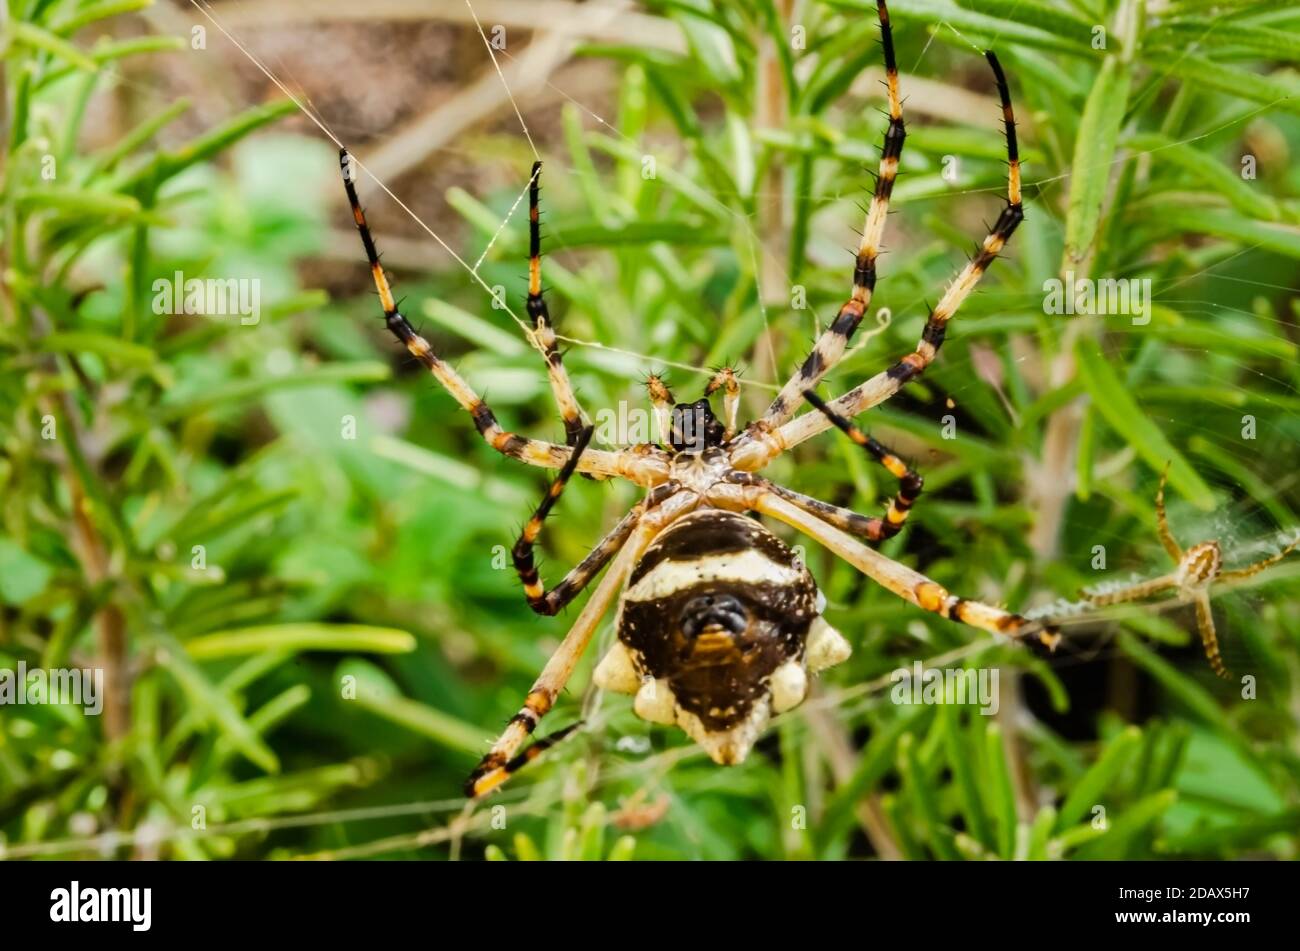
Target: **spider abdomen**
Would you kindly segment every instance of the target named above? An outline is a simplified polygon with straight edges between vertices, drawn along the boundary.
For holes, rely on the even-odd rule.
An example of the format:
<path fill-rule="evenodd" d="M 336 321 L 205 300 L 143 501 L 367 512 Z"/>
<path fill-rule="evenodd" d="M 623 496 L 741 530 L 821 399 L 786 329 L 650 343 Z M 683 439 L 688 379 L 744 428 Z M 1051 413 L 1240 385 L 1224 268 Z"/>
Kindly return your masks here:
<path fill-rule="evenodd" d="M 741 762 L 771 714 L 796 706 L 806 693 L 809 637 L 816 631 L 844 641 L 820 620 L 816 583 L 795 552 L 751 517 L 724 510 L 701 509 L 671 524 L 647 551 L 630 576 L 621 604 L 617 627 L 619 642 L 598 668 L 597 677 L 604 687 L 636 694 L 635 711 L 647 720 L 679 725 L 721 763 Z M 837 645 L 832 654 L 847 656 L 847 644 Z"/>

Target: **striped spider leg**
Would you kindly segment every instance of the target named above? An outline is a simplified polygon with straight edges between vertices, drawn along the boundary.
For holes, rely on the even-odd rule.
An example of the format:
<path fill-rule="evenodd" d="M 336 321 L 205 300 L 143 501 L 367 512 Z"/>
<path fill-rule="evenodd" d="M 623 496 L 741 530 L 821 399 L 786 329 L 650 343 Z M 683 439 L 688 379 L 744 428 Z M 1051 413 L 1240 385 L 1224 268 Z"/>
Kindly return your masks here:
<path fill-rule="evenodd" d="M 925 610 L 992 633 L 1020 639 L 1035 635 L 1042 645 L 1054 650 L 1061 637 L 1054 629 L 1005 610 L 948 593 L 941 585 L 848 537 L 848 533 L 876 542 L 897 535 L 922 488 L 922 478 L 898 457 L 833 410 L 811 390 L 803 396 L 859 446 L 900 480 L 900 488 L 891 500 L 884 518 L 870 518 L 799 494 L 749 473 L 737 472 L 735 481 L 753 485 L 757 491 L 751 503 L 756 510 L 774 517 L 809 535 L 891 592 Z"/>
<path fill-rule="evenodd" d="M 544 296 L 541 278 L 541 245 L 539 205 L 541 162 L 537 161 L 532 166 L 529 188 L 529 265 L 527 311 L 534 322 L 534 335 L 547 363 L 549 382 L 564 424 L 567 446 L 574 447 L 584 426 L 584 416 L 565 368 Z"/>
<path fill-rule="evenodd" d="M 520 754 L 520 749 L 553 706 L 609 608 L 616 602 L 625 582 L 648 545 L 663 527 L 697 503 L 697 496 L 680 492 L 673 482 L 656 487 L 597 547 L 596 551 L 569 575 L 585 574 L 582 585 L 593 578 L 603 564 L 612 557 L 612 564 L 534 683 L 521 708 L 466 781 L 465 794 L 472 798 L 482 797 L 502 784 L 516 771 L 572 730 L 574 725 L 537 742 Z M 574 467 L 570 466 L 557 478 L 534 519 L 539 527 L 551 502 L 559 496 Z M 530 555 L 520 573 L 527 586 L 529 574 L 535 579 Z M 582 584 L 574 586 L 565 599 L 571 599 Z M 589 565 L 598 554 L 600 564 Z M 529 603 L 534 604 L 534 595 L 530 592 Z M 517 546 L 516 566 L 520 565 Z"/>
<path fill-rule="evenodd" d="M 1053 627 L 991 605 L 952 594 L 937 582 L 863 544 L 829 522 L 788 501 L 772 488 L 756 486 L 750 489 L 750 505 L 754 510 L 788 524 L 819 543 L 895 595 L 924 610 L 987 632 L 1016 639 L 1035 638 L 1044 646 L 1053 651 L 1061 638 Z"/>
<path fill-rule="evenodd" d="M 347 150 L 340 151 L 340 166 L 345 189 L 369 264 L 388 328 L 411 355 L 422 363 L 465 411 L 470 414 L 480 435 L 495 451 L 533 466 L 560 469 L 573 454 L 572 448 L 518 435 L 503 428 L 490 408 L 452 367 L 438 356 L 429 343 L 417 333 L 398 308 L 357 195 L 353 165 Z M 648 487 L 664 481 L 667 466 L 666 454 L 649 447 L 639 447 L 634 450 L 604 451 L 592 450 L 583 454 L 577 471 L 599 476 L 618 476 Z M 553 386 L 561 379 L 553 362 L 547 357 Z"/>
<path fill-rule="evenodd" d="M 1002 107 L 1008 159 L 1008 202 L 976 255 L 964 266 L 930 314 L 916 348 L 898 362 L 828 404 L 835 414 L 850 419 L 892 397 L 909 381 L 921 374 L 934 360 L 944 340 L 948 323 L 1016 230 L 1023 217 L 1019 160 L 1014 116 L 1007 79 L 994 52 L 986 51 L 985 56 L 993 71 Z M 763 468 L 778 455 L 835 425 L 825 413 L 808 412 L 773 428 L 768 424 L 752 425 L 736 442 L 731 458 L 736 468 L 753 471 Z M 798 376 L 785 389 L 808 388 L 825 374 L 818 370 L 816 350 Z M 834 348 L 828 348 L 828 355 L 836 352 Z"/>
<path fill-rule="evenodd" d="M 1096 593 L 1082 592 L 1089 604 L 1100 607 L 1137 601 L 1172 590 L 1183 603 L 1190 602 L 1195 606 L 1198 629 L 1206 656 L 1215 674 L 1223 679 L 1231 679 L 1232 675 L 1222 660 L 1211 608 L 1210 589 L 1217 582 L 1244 580 L 1279 562 L 1300 545 L 1300 537 L 1275 554 L 1242 568 L 1224 570 L 1220 543 L 1216 540 L 1202 541 L 1182 551 L 1168 524 L 1164 498 L 1168 469 L 1167 463 L 1162 473 L 1156 497 L 1157 530 L 1162 545 L 1176 565 L 1174 571 L 1156 578 Z"/>
<path fill-rule="evenodd" d="M 793 492 L 773 483 L 773 488 L 786 499 L 837 527 L 871 541 L 881 541 L 897 535 L 904 525 L 912 507 L 923 490 L 923 478 L 889 449 L 860 430 L 847 419 L 833 412 L 824 401 L 811 390 L 802 395 L 820 412 L 824 414 L 855 443 L 899 481 L 899 489 L 891 499 L 883 518 L 875 517 L 869 518 Z"/>
<path fill-rule="evenodd" d="M 541 504 L 526 524 L 512 549 L 512 560 L 523 586 L 527 603 L 537 613 L 544 616 L 554 616 L 571 602 L 602 569 L 629 538 L 645 512 L 656 507 L 680 488 L 678 483 L 669 481 L 654 488 L 600 541 L 594 549 L 553 588 L 545 590 L 535 565 L 533 549 L 544 522 L 572 475 L 593 434 L 593 427 L 587 426 L 578 433 L 573 455 L 552 483 Z"/>
<path fill-rule="evenodd" d="M 751 430 L 763 434 L 786 423 L 801 404 L 803 392 L 816 386 L 841 359 L 860 323 L 869 309 L 876 282 L 876 265 L 892 192 L 906 135 L 889 14 L 884 0 L 877 0 L 888 97 L 889 121 L 884 137 L 874 192 L 868 209 L 855 263 L 851 296 L 841 307 L 834 321 L 820 336 L 799 370 L 787 381 L 761 418 L 751 425 Z"/>

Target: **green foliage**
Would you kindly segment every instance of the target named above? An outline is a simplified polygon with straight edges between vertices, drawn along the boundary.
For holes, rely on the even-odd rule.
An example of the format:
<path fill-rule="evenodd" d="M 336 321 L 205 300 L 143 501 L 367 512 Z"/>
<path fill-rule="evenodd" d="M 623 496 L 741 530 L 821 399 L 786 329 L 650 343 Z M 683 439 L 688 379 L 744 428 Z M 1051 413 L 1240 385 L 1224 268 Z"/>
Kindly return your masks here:
<path fill-rule="evenodd" d="M 1287 562 L 1214 600 L 1229 666 L 1256 677 L 1253 699 L 1209 673 L 1187 612 L 1137 607 L 1065 621 L 1066 648 L 1049 660 L 914 610 L 805 540 L 808 561 L 855 653 L 803 708 L 780 719 L 743 767 L 719 769 L 679 734 L 636 721 L 625 699 L 590 692 L 591 650 L 547 724 L 588 723 L 475 812 L 464 813 L 459 784 L 576 614 L 540 620 L 526 609 L 504 552 L 546 479 L 490 452 L 465 416 L 385 339 L 362 258 L 329 269 L 357 293 L 337 302 L 311 286 L 329 231 L 350 228 L 329 143 L 267 129 L 294 104 L 256 106 L 187 138 L 190 104 L 139 98 L 116 140 L 87 150 L 87 107 L 132 64 L 178 48 L 170 38 L 89 41 L 92 25 L 143 3 L 12 0 L 4 42 L 3 290 L 0 359 L 0 667 L 104 664 L 118 648 L 132 681 L 120 722 L 62 705 L 0 710 L 0 832 L 9 854 L 517 858 L 1006 858 L 1295 857 L 1300 785 L 1295 709 L 1300 567 Z M 1023 609 L 1075 596 L 1080 586 L 1170 570 L 1154 532 L 1155 482 L 1168 461 L 1173 528 L 1184 543 L 1219 538 L 1231 563 L 1297 520 L 1296 277 L 1300 259 L 1297 80 L 1300 14 L 1282 4 L 1175 0 L 1157 21 L 1129 0 L 894 0 L 893 17 L 909 126 L 875 307 L 823 391 L 838 394 L 912 350 L 928 311 L 1004 193 L 999 117 L 979 48 L 995 47 L 1012 82 L 1025 161 L 1026 222 L 951 326 L 940 359 L 902 395 L 861 420 L 923 472 L 927 489 L 903 532 L 882 550 L 962 594 Z M 755 418 L 849 291 L 852 237 L 883 128 L 874 1 L 805 3 L 795 25 L 769 0 L 660 0 L 645 7 L 681 28 L 682 51 L 603 42 L 577 51 L 609 68 L 608 108 L 576 90 L 544 127 L 527 113 L 544 159 L 548 299 L 586 410 L 645 406 L 640 376 L 667 367 L 679 399 L 696 398 L 711 365 L 745 365 L 742 417 Z M 410 312 L 513 430 L 559 435 L 541 361 L 468 273 L 432 250 L 427 270 L 394 273 Z M 511 217 L 532 156 L 521 134 L 465 134 L 456 150 L 480 174 L 444 196 L 459 220 L 433 221 L 483 278 L 522 315 L 523 215 Z M 865 512 L 878 512 L 895 487 L 847 441 L 827 435 L 773 464 L 768 474 L 792 488 Z M 574 481 L 543 536 L 553 582 L 636 500 L 631 486 Z M 1001 672 L 1001 711 L 894 703 L 890 673 L 911 664 Z M 155 280 L 184 276 L 259 279 L 261 320 L 157 313 Z M 1046 313 L 1046 281 L 1068 277 L 1152 281 L 1150 320 Z M 405 222 L 362 178 L 381 249 Z"/>

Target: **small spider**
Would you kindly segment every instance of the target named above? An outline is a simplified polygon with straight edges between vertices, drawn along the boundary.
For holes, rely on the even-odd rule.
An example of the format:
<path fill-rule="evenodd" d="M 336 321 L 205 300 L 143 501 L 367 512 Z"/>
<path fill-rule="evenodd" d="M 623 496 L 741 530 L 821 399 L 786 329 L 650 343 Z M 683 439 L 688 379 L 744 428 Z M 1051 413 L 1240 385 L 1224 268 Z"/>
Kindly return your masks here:
<path fill-rule="evenodd" d="M 1300 537 L 1275 554 L 1240 569 L 1224 570 L 1220 543 L 1216 540 L 1202 541 L 1183 551 L 1174 538 L 1167 521 L 1164 493 L 1168 472 L 1167 463 L 1161 477 L 1156 497 L 1156 507 L 1158 534 L 1163 546 L 1176 565 L 1174 571 L 1156 578 L 1097 593 L 1082 592 L 1089 604 L 1100 607 L 1135 601 L 1171 590 L 1175 591 L 1179 600 L 1184 603 L 1194 603 L 1199 631 L 1206 656 L 1215 674 L 1224 679 L 1231 679 L 1232 675 L 1222 660 L 1211 609 L 1210 588 L 1217 583 L 1248 578 L 1279 562 L 1300 544 Z"/>
<path fill-rule="evenodd" d="M 617 640 L 594 671 L 596 685 L 633 696 L 633 711 L 648 721 L 679 726 L 719 764 L 741 763 L 772 715 L 794 708 L 806 697 L 809 676 L 843 661 L 851 654 L 849 643 L 821 617 L 825 599 L 797 554 L 748 513 L 756 512 L 796 528 L 916 607 L 991 633 L 1056 645 L 1054 629 L 996 607 L 951 594 L 937 583 L 861 542 L 880 542 L 899 533 L 922 489 L 922 479 L 891 451 L 856 428 L 850 418 L 889 399 L 934 361 L 952 317 L 1023 219 L 1016 131 L 1008 84 L 995 54 L 987 52 L 1002 106 L 1009 169 L 1007 203 L 984 242 L 932 309 L 913 353 L 828 404 L 811 392 L 840 360 L 870 305 L 876 280 L 876 262 L 905 133 L 889 16 L 884 2 L 877 2 L 890 108 L 878 175 L 856 259 L 851 296 L 761 418 L 737 430 L 739 386 L 732 368 L 717 370 L 698 401 L 678 404 L 664 381 L 652 375 L 646 382 L 662 442 L 612 450 L 590 448 L 594 428 L 586 423 L 565 371 L 542 293 L 538 204 L 539 165 L 533 167 L 530 191 L 530 259 L 527 309 L 566 431 L 565 447 L 503 430 L 492 411 L 399 313 L 359 202 L 349 155 L 340 152 L 344 183 L 389 329 L 469 413 L 485 442 L 508 457 L 560 472 L 512 549 L 528 605 L 540 615 L 555 615 L 610 566 L 513 718 L 467 781 L 467 796 L 483 796 L 574 728 L 570 726 L 519 751 L 552 707 L 608 609 L 616 609 Z M 789 490 L 757 474 L 778 455 L 835 425 L 900 481 L 883 517 L 867 517 Z M 533 550 L 546 518 L 575 472 L 599 478 L 622 477 L 646 489 L 645 495 L 579 565 L 547 591 L 535 566 Z M 725 424 L 715 418 L 707 399 L 723 390 Z M 806 400 L 818 411 L 795 415 Z"/>

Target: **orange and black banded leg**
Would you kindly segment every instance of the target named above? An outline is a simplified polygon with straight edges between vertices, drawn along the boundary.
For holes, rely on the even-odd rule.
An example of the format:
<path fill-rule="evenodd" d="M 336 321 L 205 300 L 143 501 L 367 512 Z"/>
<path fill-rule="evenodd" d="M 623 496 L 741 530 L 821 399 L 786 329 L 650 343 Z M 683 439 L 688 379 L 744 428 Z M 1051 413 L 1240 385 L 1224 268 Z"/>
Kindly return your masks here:
<path fill-rule="evenodd" d="M 754 473 L 739 471 L 733 471 L 727 474 L 727 481 L 733 484 L 765 489 L 821 520 L 856 537 L 875 542 L 888 538 L 886 520 L 877 516 L 864 516 L 850 509 L 839 507 L 816 498 L 797 492 Z"/>
<path fill-rule="evenodd" d="M 568 481 L 572 476 L 593 435 L 594 427 L 588 426 L 578 430 L 573 448 L 573 454 L 552 482 L 542 501 L 521 532 L 512 549 L 512 556 L 515 568 L 524 587 L 525 596 L 530 607 L 538 614 L 554 615 L 578 593 L 594 572 L 567 586 L 562 585 L 547 594 L 535 564 L 534 547 L 545 520 L 560 497 Z M 603 541 L 592 554 L 600 553 L 604 545 Z M 599 563 L 601 567 L 607 559 L 607 555 Z"/>
<path fill-rule="evenodd" d="M 1008 192 L 1007 203 L 977 252 L 962 269 L 931 312 L 915 350 L 886 371 L 887 388 L 890 396 L 921 373 L 935 358 L 944 340 L 948 323 L 1003 249 L 1023 219 L 1023 211 L 1016 127 L 1009 89 L 1002 67 L 993 51 L 987 51 L 985 55 L 994 73 L 1002 109 L 1008 160 Z"/>
<path fill-rule="evenodd" d="M 1016 125 L 1006 77 L 995 54 L 989 50 L 985 55 L 993 71 L 1001 103 L 1006 139 L 1008 171 L 1007 203 L 977 252 L 962 269 L 931 312 L 915 349 L 896 363 L 828 404 L 836 414 L 850 419 L 892 397 L 908 382 L 920 375 L 935 359 L 944 341 L 948 323 L 1008 242 L 1024 217 Z M 752 428 L 741 438 L 746 441 L 732 452 L 733 466 L 752 471 L 762 468 L 778 455 L 831 427 L 833 422 L 823 414 L 807 413 L 782 424 L 775 432 Z"/>
<path fill-rule="evenodd" d="M 534 612 L 544 616 L 554 616 L 570 603 L 602 569 L 628 539 L 644 513 L 678 490 L 679 484 L 673 481 L 656 487 L 640 502 L 599 542 L 597 546 L 554 587 L 549 590 L 545 589 L 535 563 L 534 548 L 546 518 L 561 495 L 592 435 L 592 427 L 585 427 L 579 434 L 573 457 L 552 483 L 539 507 L 526 524 L 511 550 L 514 566 L 523 585 L 527 603 Z"/>
<path fill-rule="evenodd" d="M 540 217 L 539 205 L 541 162 L 535 162 L 532 167 L 529 191 L 529 266 L 527 311 L 533 323 L 535 337 L 543 352 L 547 365 L 549 382 L 563 421 L 567 446 L 575 446 L 584 425 L 581 409 L 564 366 L 542 288 Z"/>
<path fill-rule="evenodd" d="M 526 762 L 529 755 L 523 748 L 541 721 L 551 710 L 607 611 L 613 606 L 632 568 L 651 538 L 655 527 L 642 520 L 612 562 L 604 577 L 597 585 L 563 640 L 534 682 L 520 710 L 510 721 L 466 781 L 465 794 L 472 798 L 483 796 L 499 787 L 517 767 L 513 764 Z"/>
<path fill-rule="evenodd" d="M 808 391 L 803 396 L 851 439 L 899 480 L 899 489 L 889 503 L 881 530 L 883 538 L 890 538 L 897 534 L 905 523 L 912 507 L 921 493 L 924 479 L 888 448 L 860 430 L 846 418 L 835 412 L 814 392 Z"/>
<path fill-rule="evenodd" d="M 571 735 L 583 725 L 583 721 L 579 720 L 542 738 L 538 738 L 520 753 L 498 768 L 492 776 L 493 782 L 492 789 L 506 781 L 514 774 Z M 467 780 L 464 789 L 466 796 L 473 798 L 485 794 L 489 789 L 477 790 L 485 774 L 477 772 Z"/>
<path fill-rule="evenodd" d="M 758 489 L 750 501 L 751 508 L 794 527 L 861 571 L 881 586 L 921 609 L 981 630 L 1019 640 L 1035 643 L 1054 651 L 1062 638 L 1053 625 L 1030 619 L 1002 608 L 953 594 L 933 580 L 851 537 L 843 530 L 793 504 L 775 492 Z"/>
<path fill-rule="evenodd" d="M 483 439 L 498 452 L 534 466 L 559 469 L 573 456 L 571 448 L 517 435 L 501 427 L 490 408 L 452 367 L 438 356 L 428 342 L 418 334 L 398 308 L 357 194 L 352 160 L 346 149 L 340 149 L 340 168 L 349 203 L 369 264 L 388 328 L 413 357 L 421 362 L 465 411 L 469 413 Z M 664 462 L 643 456 L 635 458 L 619 452 L 590 451 L 584 457 L 578 471 L 602 475 L 619 475 L 638 483 L 651 485 L 663 482 Z"/>
<path fill-rule="evenodd" d="M 817 340 L 812 351 L 796 373 L 784 386 L 754 426 L 760 433 L 784 424 L 801 405 L 803 392 L 817 385 L 842 357 L 870 305 L 877 279 L 876 268 L 892 192 L 906 135 L 899 89 L 899 82 L 889 14 L 884 0 L 878 0 L 877 4 L 886 77 L 889 117 L 873 192 L 856 257 L 851 296 L 841 307 L 835 319 Z"/>

